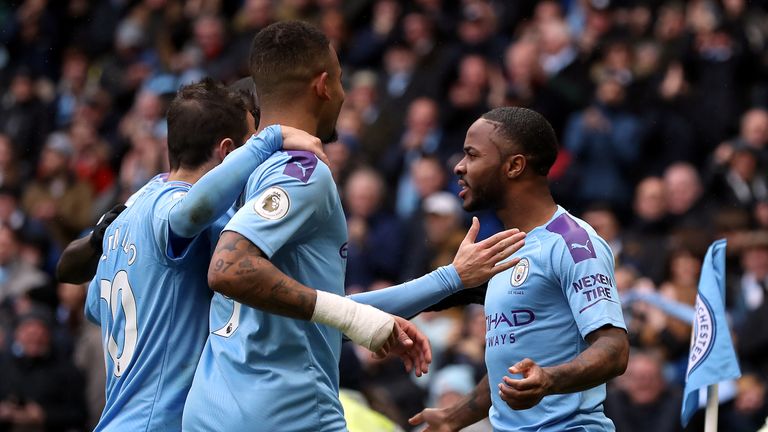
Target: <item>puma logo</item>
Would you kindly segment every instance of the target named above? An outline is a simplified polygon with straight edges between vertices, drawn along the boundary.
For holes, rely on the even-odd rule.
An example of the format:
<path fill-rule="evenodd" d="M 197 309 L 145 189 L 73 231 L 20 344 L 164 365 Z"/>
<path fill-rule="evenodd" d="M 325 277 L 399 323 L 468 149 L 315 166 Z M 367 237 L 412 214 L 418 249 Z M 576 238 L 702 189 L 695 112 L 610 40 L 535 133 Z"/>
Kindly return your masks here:
<path fill-rule="evenodd" d="M 307 167 L 306 169 L 301 162 L 295 161 L 293 162 L 291 162 L 295 165 L 302 171 L 302 177 L 306 176 Z"/>
<path fill-rule="evenodd" d="M 574 242 L 570 244 L 571 249 L 584 249 L 588 252 L 592 252 L 589 247 L 590 240 L 589 239 L 583 244 L 576 243 Z"/>

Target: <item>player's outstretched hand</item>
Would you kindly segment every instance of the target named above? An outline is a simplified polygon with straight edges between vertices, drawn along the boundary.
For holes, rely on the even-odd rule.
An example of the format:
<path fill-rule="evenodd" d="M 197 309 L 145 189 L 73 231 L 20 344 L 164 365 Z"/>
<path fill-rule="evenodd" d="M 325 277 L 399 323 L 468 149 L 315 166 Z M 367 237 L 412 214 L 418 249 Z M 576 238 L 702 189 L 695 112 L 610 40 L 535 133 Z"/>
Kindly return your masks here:
<path fill-rule="evenodd" d="M 431 348 L 427 337 L 410 322 L 400 317 L 394 316 L 395 322 L 393 330 L 388 340 L 381 349 L 373 354 L 375 358 L 381 359 L 391 355 L 399 357 L 404 363 L 407 372 L 414 371 L 417 377 L 428 372 L 429 365 L 432 360 Z"/>
<path fill-rule="evenodd" d="M 453 262 L 455 268 L 465 288 L 473 288 L 487 281 L 493 276 L 516 265 L 521 259 L 515 258 L 502 263 L 500 262 L 509 257 L 523 247 L 526 234 L 516 229 L 512 229 L 500 232 L 480 242 L 475 242 L 480 226 L 477 217 L 473 217 L 472 225 L 461 244 Z"/>
<path fill-rule="evenodd" d="M 307 151 L 313 153 L 325 163 L 330 166 L 329 160 L 323 149 L 323 145 L 320 139 L 302 130 L 287 126 L 281 125 L 281 127 L 283 138 L 283 150 Z"/>
<path fill-rule="evenodd" d="M 548 395 L 548 390 L 551 386 L 551 380 L 549 375 L 538 365 L 533 360 L 526 358 L 509 368 L 509 372 L 513 374 L 522 374 L 523 379 L 514 379 L 507 376 L 503 377 L 503 382 L 498 384 L 500 397 L 514 410 L 521 410 L 528 409 L 538 404 L 544 396 Z"/>
<path fill-rule="evenodd" d="M 447 412 L 442 409 L 427 408 L 425 409 L 408 420 L 409 424 L 416 426 L 426 423 L 426 428 L 421 430 L 423 432 L 455 432 L 460 430 L 447 422 Z"/>

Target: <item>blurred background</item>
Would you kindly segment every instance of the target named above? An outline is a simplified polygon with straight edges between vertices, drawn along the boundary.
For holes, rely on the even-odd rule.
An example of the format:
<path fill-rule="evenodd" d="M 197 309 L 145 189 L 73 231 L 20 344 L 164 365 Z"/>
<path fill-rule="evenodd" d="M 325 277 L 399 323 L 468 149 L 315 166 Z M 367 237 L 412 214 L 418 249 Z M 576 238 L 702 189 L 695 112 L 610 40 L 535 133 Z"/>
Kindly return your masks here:
<path fill-rule="evenodd" d="M 765 421 L 768 359 L 768 1 L 558 0 L 356 0 L 25 0 L 0 3 L 0 430 L 83 430 L 96 424 L 103 402 L 103 357 L 98 329 L 83 321 L 84 286 L 57 284 L 52 271 L 65 244 L 88 231 L 102 213 L 127 198 L 155 174 L 167 171 L 165 111 L 178 86 L 210 76 L 228 84 L 248 75 L 248 54 L 254 34 L 277 20 L 300 19 L 314 23 L 327 34 L 342 60 L 347 97 L 338 122 L 339 140 L 326 148 L 349 222 L 348 293 L 370 290 L 405 281 L 451 262 L 471 217 L 461 210 L 454 173 L 468 126 L 485 111 L 503 105 L 527 106 L 543 114 L 553 125 L 563 147 L 549 178 L 558 203 L 590 223 L 611 246 L 616 258 L 616 282 L 622 294 L 633 349 L 627 374 L 610 383 L 605 409 L 620 431 L 677 431 L 691 326 L 675 312 L 694 304 L 700 264 L 711 239 L 728 237 L 727 304 L 744 378 L 721 385 L 721 431 L 756 431 Z M 344 350 L 341 385 L 407 431 L 407 418 L 427 406 L 446 406 L 470 391 L 484 372 L 485 317 L 479 305 L 417 316 L 415 321 L 431 338 L 435 360 L 429 376 L 415 381 L 396 361 L 379 362 L 347 343 Z M 502 228 L 493 215 L 481 213 L 482 237 Z M 702 430 L 698 418 L 688 430 Z M 491 430 L 486 422 L 471 430 Z"/>

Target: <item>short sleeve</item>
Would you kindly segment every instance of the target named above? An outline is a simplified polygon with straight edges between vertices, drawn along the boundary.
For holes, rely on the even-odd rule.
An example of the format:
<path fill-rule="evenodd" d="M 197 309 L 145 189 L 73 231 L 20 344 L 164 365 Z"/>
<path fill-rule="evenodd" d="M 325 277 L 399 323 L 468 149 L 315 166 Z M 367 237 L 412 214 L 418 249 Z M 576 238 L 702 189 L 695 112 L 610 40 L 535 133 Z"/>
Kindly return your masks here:
<path fill-rule="evenodd" d="M 292 155 L 287 164 L 279 167 L 279 175 L 265 175 L 264 179 L 248 185 L 246 202 L 237 212 L 223 230 L 236 232 L 247 238 L 270 258 L 286 244 L 318 229 L 322 229 L 322 225 L 328 217 L 330 211 L 329 199 L 335 192 L 335 186 L 327 166 L 318 160 L 313 154 Z M 297 160 L 301 161 L 296 165 Z"/>
<path fill-rule="evenodd" d="M 615 284 L 613 255 L 607 244 L 600 238 L 590 234 L 566 215 L 572 224 L 567 231 L 560 232 L 554 231 L 562 236 L 551 248 L 553 269 L 559 277 L 561 287 L 566 297 L 580 333 L 584 337 L 603 326 L 608 325 L 626 330 L 621 305 Z"/>
<path fill-rule="evenodd" d="M 190 238 L 185 238 L 175 235 L 171 229 L 169 220 L 170 214 L 174 207 L 180 203 L 182 198 L 187 194 L 190 186 L 189 184 L 178 182 L 178 184 L 169 184 L 165 190 L 161 192 L 158 198 L 157 204 L 154 209 L 152 224 L 153 228 L 153 236 L 161 250 L 165 252 L 166 258 L 172 262 L 181 262 L 185 259 L 192 244 L 201 237 L 200 235 Z"/>
<path fill-rule="evenodd" d="M 100 313 L 99 309 L 100 293 L 99 282 L 95 278 L 89 283 L 86 297 L 86 301 L 84 307 L 84 313 L 86 318 L 91 322 L 97 325 L 100 325 Z"/>

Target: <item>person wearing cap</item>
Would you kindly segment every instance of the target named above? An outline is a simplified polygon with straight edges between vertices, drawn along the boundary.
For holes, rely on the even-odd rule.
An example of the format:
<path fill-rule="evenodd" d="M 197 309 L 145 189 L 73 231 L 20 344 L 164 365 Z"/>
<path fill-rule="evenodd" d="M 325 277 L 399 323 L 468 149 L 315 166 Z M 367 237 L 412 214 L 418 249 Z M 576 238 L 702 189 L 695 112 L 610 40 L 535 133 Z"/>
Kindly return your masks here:
<path fill-rule="evenodd" d="M 27 187 L 22 200 L 22 207 L 27 214 L 44 224 L 51 233 L 53 242 L 62 247 L 72 240 L 90 224 L 93 192 L 88 185 L 77 180 L 69 167 L 73 152 L 72 144 L 68 135 L 58 131 L 49 136 L 43 149 L 38 166 L 36 179 Z"/>
<path fill-rule="evenodd" d="M 463 213 L 458 199 L 452 194 L 448 192 L 435 192 L 425 198 L 422 204 L 422 217 L 414 218 L 414 223 L 418 223 L 418 235 L 413 235 L 414 240 L 407 246 L 401 278 L 408 280 L 451 262 L 457 251 L 465 233 L 463 226 Z"/>
<path fill-rule="evenodd" d="M 50 310 L 34 304 L 30 309 L 17 318 L 10 352 L 0 357 L 0 430 L 56 431 L 82 428 L 86 414 L 82 377 L 74 366 L 68 359 L 57 356 L 52 348 L 51 337 L 53 318 Z"/>

